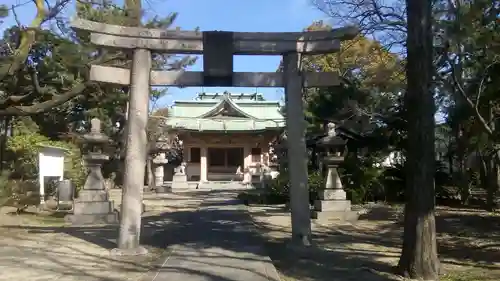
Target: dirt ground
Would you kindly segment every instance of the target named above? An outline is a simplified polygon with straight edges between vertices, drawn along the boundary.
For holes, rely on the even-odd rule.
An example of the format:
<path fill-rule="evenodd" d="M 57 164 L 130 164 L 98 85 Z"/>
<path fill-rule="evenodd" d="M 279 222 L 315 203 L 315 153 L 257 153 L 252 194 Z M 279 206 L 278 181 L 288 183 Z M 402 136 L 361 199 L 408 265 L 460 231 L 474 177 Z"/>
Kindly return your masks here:
<path fill-rule="evenodd" d="M 16 215 L 11 208 L 0 208 L 0 280 L 34 280 L 84 281 L 139 280 L 155 265 L 157 258 L 163 254 L 164 229 L 175 222 L 169 221 L 168 216 L 159 216 L 159 212 L 190 210 L 196 208 L 201 200 L 194 194 L 160 196 L 155 194 L 145 198 L 146 208 L 142 237 L 150 252 L 147 256 L 131 259 L 115 258 L 109 255 L 109 250 L 116 246 L 117 226 L 85 227 L 71 227 L 64 224 L 61 213 L 35 215 L 31 214 Z M 285 242 L 290 238 L 290 214 L 281 206 L 249 206 L 252 217 L 268 241 L 268 252 L 284 281 L 361 280 L 374 281 L 403 280 L 390 272 L 397 263 L 400 253 L 402 231 L 401 218 L 401 208 L 378 205 L 371 207 L 356 223 L 312 223 L 315 245 L 312 250 L 302 251 L 287 247 Z M 442 281 L 500 281 L 500 215 L 472 209 L 440 208 L 437 212 L 437 222 L 439 253 L 443 269 Z M 119 205 L 119 192 L 113 196 Z"/>
<path fill-rule="evenodd" d="M 312 250 L 302 251 L 284 246 L 283 240 L 290 239 L 290 217 L 283 207 L 253 206 L 249 208 L 255 221 L 269 240 L 269 253 L 284 281 L 298 280 L 303 281 L 316 280 L 362 280 L 379 281 L 404 279 L 391 273 L 399 260 L 402 232 L 402 212 L 400 207 L 377 205 L 368 209 L 366 214 L 362 215 L 359 221 L 352 223 L 313 223 L 313 237 L 315 244 Z M 462 209 L 438 207 L 436 222 L 438 234 L 439 255 L 442 266 L 442 281 L 461 281 L 500 280 L 500 215 L 472 209 Z"/>
<path fill-rule="evenodd" d="M 145 195 L 146 212 L 143 217 L 144 226 L 141 235 L 142 244 L 149 250 L 149 254 L 145 256 L 129 258 L 111 256 L 109 250 L 116 247 L 116 238 L 118 234 L 118 226 L 73 227 L 65 224 L 63 218 L 66 213 L 52 213 L 48 212 L 39 214 L 29 213 L 15 215 L 15 208 L 4 207 L 0 208 L 0 280 L 19 280 L 40 281 L 44 280 L 73 281 L 121 281 L 130 280 L 137 281 L 142 279 L 150 269 L 155 267 L 158 260 L 164 254 L 164 234 L 165 226 L 171 224 L 167 216 L 158 214 L 196 208 L 200 201 L 194 194 L 175 195 L 169 194 L 164 196 L 152 194 L 149 197 Z M 111 196 L 119 203 L 120 192 L 116 190 Z"/>

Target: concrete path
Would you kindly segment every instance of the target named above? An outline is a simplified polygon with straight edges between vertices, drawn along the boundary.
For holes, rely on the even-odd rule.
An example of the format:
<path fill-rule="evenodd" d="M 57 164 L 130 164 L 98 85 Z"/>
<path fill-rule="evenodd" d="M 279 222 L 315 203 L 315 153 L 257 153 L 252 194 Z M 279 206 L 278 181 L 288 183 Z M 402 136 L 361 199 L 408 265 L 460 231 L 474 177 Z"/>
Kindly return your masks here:
<path fill-rule="evenodd" d="M 192 212 L 178 212 L 176 217 L 171 218 L 171 227 L 165 227 L 165 237 L 168 241 L 169 256 L 163 262 L 159 270 L 150 274 L 146 280 L 151 281 L 243 281 L 278 281 L 279 277 L 270 259 L 264 252 L 262 239 L 258 234 L 245 207 L 235 200 L 235 192 L 214 188 L 205 198 L 199 209 Z"/>

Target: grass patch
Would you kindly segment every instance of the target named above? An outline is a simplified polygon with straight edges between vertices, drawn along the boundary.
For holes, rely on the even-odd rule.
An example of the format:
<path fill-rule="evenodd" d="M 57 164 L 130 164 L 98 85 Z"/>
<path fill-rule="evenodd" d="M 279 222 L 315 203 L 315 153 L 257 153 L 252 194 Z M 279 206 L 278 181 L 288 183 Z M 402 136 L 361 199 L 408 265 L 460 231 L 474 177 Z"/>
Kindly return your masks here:
<path fill-rule="evenodd" d="M 482 271 L 471 271 L 473 272 L 467 271 L 451 272 L 440 276 L 440 281 L 495 281 L 500 280 L 500 272 L 493 273 L 487 270 Z M 299 280 L 289 276 L 284 275 L 283 273 L 279 272 L 280 278 L 283 281 L 299 281 Z M 404 281 L 405 280 L 410 280 L 400 277 L 400 280 Z"/>
<path fill-rule="evenodd" d="M 288 201 L 287 197 L 280 194 L 267 191 L 263 190 L 251 190 L 249 191 L 244 191 L 238 194 L 237 198 L 242 201 L 246 205 L 269 205 L 284 204 Z"/>
<path fill-rule="evenodd" d="M 61 217 L 58 215 L 54 216 L 51 214 L 34 214 L 36 215 L 31 215 L 28 219 L 32 221 L 34 223 L 46 226 L 62 226 L 66 224 L 64 217 L 65 216 Z"/>

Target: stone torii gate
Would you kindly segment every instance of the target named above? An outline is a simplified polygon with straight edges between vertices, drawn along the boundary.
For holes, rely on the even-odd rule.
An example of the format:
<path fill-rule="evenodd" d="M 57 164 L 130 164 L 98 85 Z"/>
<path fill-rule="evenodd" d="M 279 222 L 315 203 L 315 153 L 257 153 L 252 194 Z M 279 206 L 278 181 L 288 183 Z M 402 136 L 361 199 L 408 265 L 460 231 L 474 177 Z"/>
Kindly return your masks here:
<path fill-rule="evenodd" d="M 91 68 L 90 78 L 95 81 L 131 86 L 128 130 L 134 133 L 128 138 L 125 163 L 125 174 L 118 248 L 123 251 L 138 252 L 139 246 L 143 182 L 144 169 L 138 168 L 145 166 L 145 153 L 141 154 L 146 147 L 146 127 L 150 86 L 175 86 L 180 87 L 203 86 L 252 87 L 285 87 L 286 123 L 288 138 L 292 234 L 292 242 L 304 245 L 309 245 L 311 233 L 307 165 L 307 156 L 305 140 L 306 123 L 303 111 L 302 88 L 307 87 L 326 87 L 340 84 L 338 73 L 308 72 L 301 72 L 301 55 L 308 55 L 332 53 L 339 51 L 341 41 L 351 39 L 357 35 L 358 31 L 356 27 L 347 27 L 325 31 L 299 32 L 260 32 L 192 31 L 166 30 L 112 25 L 80 19 L 74 19 L 71 26 L 77 30 L 90 31 L 90 41 L 95 45 L 111 48 L 133 50 L 132 70 L 93 64 Z M 151 70 L 151 51 L 174 54 L 195 54 L 204 56 L 204 68 L 202 72 L 188 71 L 161 71 Z M 233 59 L 234 55 L 283 55 L 283 72 L 233 72 Z"/>

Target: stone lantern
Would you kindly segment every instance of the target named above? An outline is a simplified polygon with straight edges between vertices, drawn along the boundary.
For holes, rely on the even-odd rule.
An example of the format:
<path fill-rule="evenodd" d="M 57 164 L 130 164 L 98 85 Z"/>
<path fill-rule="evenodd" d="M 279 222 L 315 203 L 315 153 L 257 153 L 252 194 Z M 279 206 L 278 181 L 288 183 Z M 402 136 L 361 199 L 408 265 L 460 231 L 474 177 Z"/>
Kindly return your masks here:
<path fill-rule="evenodd" d="M 346 199 L 346 193 L 343 189 L 339 174 L 337 168 L 344 160 L 344 154 L 346 141 L 338 136 L 336 133 L 336 127 L 334 123 L 330 123 L 328 126 L 328 135 L 318 140 L 318 146 L 325 148 L 326 154 L 322 162 L 327 168 L 327 172 L 325 184 L 325 189 L 318 192 L 319 200 L 314 201 L 314 209 L 312 213 L 312 218 L 320 220 L 343 220 L 341 221 L 357 220 L 358 217 L 357 212 L 351 210 L 351 201 Z"/>
<path fill-rule="evenodd" d="M 101 132 L 101 123 L 99 119 L 94 118 L 90 121 L 91 125 L 90 132 L 82 136 L 83 141 L 88 147 L 87 153 L 83 158 L 88 169 L 87 177 L 83 189 L 79 192 L 78 196 L 74 201 L 73 214 L 65 216 L 65 220 L 75 225 L 98 224 L 103 224 L 118 223 L 118 215 L 114 210 L 113 202 L 109 200 L 109 195 L 105 185 L 105 181 L 102 174 L 102 165 L 109 160 L 109 156 L 103 153 L 104 145 L 108 143 L 109 138 Z"/>
<path fill-rule="evenodd" d="M 154 176 L 154 182 L 155 184 L 154 189 L 162 189 L 164 185 L 164 167 L 168 162 L 165 154 L 169 148 L 168 140 L 161 135 L 153 144 L 149 152 L 152 157 L 152 168 Z"/>
<path fill-rule="evenodd" d="M 277 151 L 278 149 L 278 145 L 274 146 L 270 144 L 269 155 L 268 168 L 265 175 L 266 179 L 276 179 L 279 174 L 279 167 Z"/>
<path fill-rule="evenodd" d="M 277 165 L 279 169 L 279 173 L 283 172 L 284 169 L 288 169 L 288 148 L 287 137 L 288 139 L 286 132 L 281 135 L 281 136 L 279 141 L 275 147 L 275 153 L 276 151 L 275 158 L 276 156 Z"/>

